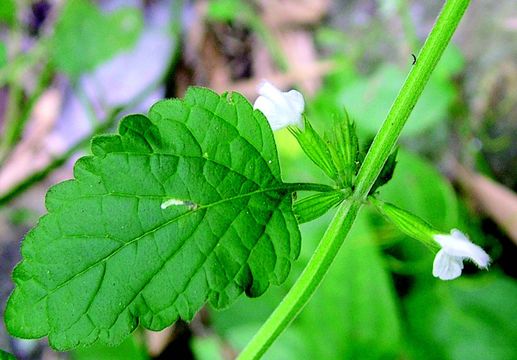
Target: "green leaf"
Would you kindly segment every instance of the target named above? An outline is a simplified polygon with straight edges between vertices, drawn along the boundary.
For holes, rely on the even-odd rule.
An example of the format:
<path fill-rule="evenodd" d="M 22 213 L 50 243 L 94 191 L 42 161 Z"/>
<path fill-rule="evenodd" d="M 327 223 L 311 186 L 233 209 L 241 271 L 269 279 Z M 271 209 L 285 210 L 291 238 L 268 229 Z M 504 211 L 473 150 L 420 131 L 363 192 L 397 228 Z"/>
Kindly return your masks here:
<path fill-rule="evenodd" d="M 515 359 L 517 339 L 517 324 L 515 320 L 515 309 L 517 309 L 517 286 L 514 279 L 507 278 L 501 274 L 491 274 L 469 279 L 463 277 L 452 282 L 435 282 L 435 287 L 431 289 L 427 283 L 417 288 L 406 303 L 409 323 L 409 333 L 413 344 L 412 349 L 415 359 L 444 359 L 459 360 L 463 359 L 476 360 L 489 359 L 494 360 Z"/>
<path fill-rule="evenodd" d="M 243 4 L 240 0 L 210 0 L 207 9 L 207 17 L 214 20 L 222 22 L 226 22 L 235 20 L 242 12 L 243 7 L 247 6 L 247 4 Z"/>
<path fill-rule="evenodd" d="M 392 65 L 384 65 L 368 78 L 359 78 L 355 81 L 346 84 L 346 86 L 334 95 L 339 104 L 346 107 L 352 118 L 356 119 L 357 128 L 364 133 L 375 135 L 385 118 L 387 109 L 389 109 L 407 75 L 407 71 Z M 446 118 L 448 108 L 454 99 L 455 93 L 454 87 L 446 79 L 433 75 L 430 80 L 404 128 L 402 135 L 411 135 L 423 132 Z"/>
<path fill-rule="evenodd" d="M 401 344 L 400 323 L 395 294 L 389 275 L 385 268 L 379 248 L 373 241 L 376 237 L 364 213 L 361 213 L 354 224 L 345 244 L 338 254 L 332 266 L 314 297 L 300 315 L 300 319 L 296 324 L 303 332 L 307 347 L 306 351 L 312 354 L 306 358 L 323 359 L 396 359 Z M 305 354 L 301 353 L 291 358 L 303 358 Z M 313 331 L 320 328 L 324 331 Z"/>
<path fill-rule="evenodd" d="M 0 42 L 0 69 L 7 64 L 7 50 L 5 44 L 2 42 Z"/>
<path fill-rule="evenodd" d="M 395 292 L 378 247 L 374 242 L 376 237 L 365 213 L 361 213 L 355 222 L 346 244 L 340 251 L 328 273 L 313 297 L 297 318 L 264 355 L 262 359 L 392 359 L 399 358 L 401 339 L 401 324 Z M 287 285 L 274 289 L 258 299 L 240 299 L 229 309 L 211 314 L 216 332 L 237 350 L 243 348 L 289 290 Z M 308 259 L 325 229 L 327 223 L 323 221 L 318 224 L 304 227 L 303 237 Z M 295 281 L 296 277 L 290 276 L 289 280 Z M 303 257 L 296 265 L 302 265 Z M 300 266 L 300 273 L 304 266 Z"/>
<path fill-rule="evenodd" d="M 67 2 L 57 22 L 51 45 L 52 56 L 56 66 L 63 71 L 74 77 L 91 70 L 101 63 L 109 59 L 119 52 L 132 47 L 138 38 L 143 22 L 140 12 L 135 9 L 127 8 L 105 15 L 91 2 L 84 0 L 76 0 Z"/>
<path fill-rule="evenodd" d="M 0 23 L 4 22 L 5 23 L 9 25 L 15 24 L 14 23 L 16 19 L 16 12 L 17 14 L 16 4 L 15 0 L 1 0 L 0 13 Z"/>
<path fill-rule="evenodd" d="M 222 353 L 223 353 L 221 341 L 215 336 L 213 335 L 211 336 L 196 336 L 191 339 L 191 347 L 196 359 L 199 360 L 224 360 Z"/>
<path fill-rule="evenodd" d="M 11 354 L 5 351 L 0 349 L 0 360 L 16 360 L 16 358 Z"/>
<path fill-rule="evenodd" d="M 80 348 L 73 351 L 71 356 L 73 360 L 129 360 L 127 359 L 136 360 L 143 360 L 150 359 L 144 347 L 136 341 L 135 336 L 130 336 L 119 345 L 115 347 L 103 345 L 98 343 L 86 348 Z"/>
<path fill-rule="evenodd" d="M 190 320 L 207 301 L 216 308 L 224 308 L 244 292 L 249 296 L 259 296 L 272 284 L 283 283 L 300 251 L 300 234 L 292 209 L 292 186 L 282 183 L 273 135 L 264 116 L 239 94 L 219 95 L 207 89 L 191 87 L 183 101 L 175 99 L 158 102 L 151 109 L 148 116 L 134 115 L 126 117 L 120 125 L 119 134 L 94 138 L 92 145 L 93 156 L 81 158 L 75 165 L 74 179 L 52 187 L 47 194 L 46 203 L 48 213 L 26 237 L 22 245 L 23 260 L 12 273 L 16 286 L 8 302 L 5 317 L 9 333 L 22 338 L 37 338 L 48 335 L 51 346 L 62 351 L 99 340 L 110 345 L 120 343 L 139 324 L 153 330 L 163 329 L 178 319 Z M 171 199 L 175 199 L 174 205 L 163 208 Z"/>
<path fill-rule="evenodd" d="M 375 193 L 378 188 L 388 183 L 392 179 L 395 169 L 397 163 L 396 158 L 397 158 L 398 148 L 396 148 L 389 156 L 380 173 L 369 193 L 370 194 Z"/>

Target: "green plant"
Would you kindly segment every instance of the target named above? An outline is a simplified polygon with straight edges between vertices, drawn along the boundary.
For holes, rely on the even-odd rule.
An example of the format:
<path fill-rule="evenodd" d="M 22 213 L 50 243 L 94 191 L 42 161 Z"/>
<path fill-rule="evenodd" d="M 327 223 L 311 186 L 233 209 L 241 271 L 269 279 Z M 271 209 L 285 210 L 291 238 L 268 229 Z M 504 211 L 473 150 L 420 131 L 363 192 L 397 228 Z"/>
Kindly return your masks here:
<path fill-rule="evenodd" d="M 131 115 L 120 123 L 119 134 L 95 137 L 92 143 L 92 155 L 76 162 L 74 179 L 50 188 L 45 203 L 49 212 L 27 236 L 22 246 L 23 260 L 12 274 L 17 286 L 10 298 L 6 312 L 7 327 L 13 335 L 28 338 L 48 337 L 53 348 L 64 350 L 101 341 L 110 344 L 120 344 L 140 324 L 149 329 L 160 330 L 179 319 L 190 320 L 207 301 L 217 308 L 227 307 L 242 293 L 255 297 L 262 295 L 271 284 L 280 284 L 285 280 L 300 250 L 299 222 L 310 221 L 337 205 L 337 211 L 307 267 L 286 297 L 240 355 L 243 359 L 260 357 L 301 310 L 319 285 L 347 235 L 361 207 L 391 178 L 395 164 L 394 148 L 403 127 L 469 3 L 464 0 L 448 0 L 384 123 L 364 158 L 360 154 L 353 124 L 344 116 L 336 119 L 334 137 L 321 137 L 301 115 L 296 93 L 271 95 L 273 111 L 281 102 L 283 111 L 297 113 L 290 129 L 310 159 L 324 171 L 333 185 L 282 182 L 273 134 L 267 120 L 272 117 L 259 105 L 260 111 L 254 110 L 248 101 L 237 93 L 218 95 L 207 89 L 191 88 L 183 100 L 162 101 L 154 105 L 147 115 Z M 417 229 L 416 239 L 424 227 L 415 216 L 408 227 Z M 293 203 L 294 194 L 311 190 L 315 194 Z M 67 70 L 74 74 L 78 70 L 73 67 Z"/>

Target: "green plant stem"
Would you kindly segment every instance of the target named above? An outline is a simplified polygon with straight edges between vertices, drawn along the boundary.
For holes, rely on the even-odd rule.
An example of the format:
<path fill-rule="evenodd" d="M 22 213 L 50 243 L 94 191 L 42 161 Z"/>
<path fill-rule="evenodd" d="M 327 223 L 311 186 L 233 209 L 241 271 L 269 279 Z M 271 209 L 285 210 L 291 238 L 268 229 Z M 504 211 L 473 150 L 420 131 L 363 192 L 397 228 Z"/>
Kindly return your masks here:
<path fill-rule="evenodd" d="M 2 143 L 0 145 L 0 160 L 7 151 L 11 144 L 12 136 L 13 129 L 17 126 L 17 122 L 19 119 L 20 110 L 20 106 L 22 102 L 23 96 L 23 91 L 22 87 L 17 84 L 12 83 L 9 90 L 9 95 L 5 117 L 4 130 L 3 128 L 4 135 L 2 139 Z"/>
<path fill-rule="evenodd" d="M 35 89 L 27 100 L 23 105 L 22 109 L 18 109 L 14 115 L 8 116 L 6 122 L 4 130 L 5 135 L 1 144 L 0 145 L 0 165 L 2 164 L 8 154 L 17 143 L 31 115 L 35 105 L 42 94 L 52 80 L 53 70 L 50 64 L 47 61 L 39 75 Z M 18 106 L 20 106 L 21 98 L 16 100 L 18 101 Z M 21 92 L 19 96 L 23 95 Z"/>
<path fill-rule="evenodd" d="M 437 19 L 435 24 L 403 86 L 391 108 L 386 119 L 374 140 L 359 171 L 355 184 L 355 189 L 351 199 L 341 204 L 305 269 L 289 292 L 238 357 L 240 359 L 258 359 L 293 320 L 309 300 L 316 289 L 322 281 L 353 223 L 361 206 L 366 199 L 382 168 L 393 148 L 407 120 L 437 63 L 455 31 L 470 1 L 466 0 L 448 0 L 445 4 Z"/>
<path fill-rule="evenodd" d="M 82 88 L 78 81 L 72 81 L 72 87 L 73 91 L 79 102 L 82 106 L 86 114 L 86 116 L 92 127 L 99 125 L 101 121 L 97 115 L 95 108 L 91 100 L 83 87 Z"/>
<path fill-rule="evenodd" d="M 293 191 L 305 191 L 326 192 L 331 192 L 336 191 L 336 188 L 328 185 L 313 183 L 286 183 L 286 190 Z"/>
<path fill-rule="evenodd" d="M 370 190 L 396 143 L 404 126 L 426 85 L 431 74 L 453 35 L 468 5 L 471 0 L 447 0 L 429 36 L 417 57 L 417 62 L 412 68 L 390 110 L 381 128 L 375 138 L 367 154 L 359 171 L 355 184 L 356 188 L 354 193 L 358 199 L 365 200 Z"/>
<path fill-rule="evenodd" d="M 34 173 L 20 182 L 8 191 L 0 196 L 0 208 L 34 185 L 43 180 L 56 169 L 60 167 L 68 161 L 75 153 L 84 148 L 90 143 L 92 136 L 106 132 L 114 126 L 122 109 L 123 108 L 117 108 L 109 115 L 107 120 L 98 125 L 91 133 L 81 139 L 72 146 L 64 153 L 53 159 L 42 169 Z"/>
<path fill-rule="evenodd" d="M 316 290 L 335 257 L 341 245 L 342 241 L 350 229 L 361 205 L 358 201 L 346 201 L 338 208 L 334 217 L 326 231 L 321 241 L 304 270 L 302 274 L 279 305 L 263 325 L 252 340 L 239 356 L 238 359 L 258 359 L 271 345 L 289 324 L 301 311 Z"/>
<path fill-rule="evenodd" d="M 276 65 L 283 72 L 287 72 L 289 69 L 289 65 L 287 58 L 278 41 L 273 35 L 270 30 L 261 18 L 247 2 L 241 2 L 242 20 L 255 32 L 262 41 Z"/>
<path fill-rule="evenodd" d="M 18 79 L 30 69 L 41 62 L 45 62 L 49 55 L 48 54 L 49 43 L 48 39 L 40 39 L 37 44 L 26 53 L 18 55 L 6 64 L 0 71 L 0 87 L 10 83 L 18 81 Z"/>
<path fill-rule="evenodd" d="M 289 70 L 289 65 L 286 57 L 276 38 L 272 35 L 270 31 L 260 18 L 253 14 L 253 15 L 248 16 L 249 20 L 249 25 L 253 30 L 261 39 L 266 47 L 274 62 L 278 66 L 281 71 L 285 72 Z"/>

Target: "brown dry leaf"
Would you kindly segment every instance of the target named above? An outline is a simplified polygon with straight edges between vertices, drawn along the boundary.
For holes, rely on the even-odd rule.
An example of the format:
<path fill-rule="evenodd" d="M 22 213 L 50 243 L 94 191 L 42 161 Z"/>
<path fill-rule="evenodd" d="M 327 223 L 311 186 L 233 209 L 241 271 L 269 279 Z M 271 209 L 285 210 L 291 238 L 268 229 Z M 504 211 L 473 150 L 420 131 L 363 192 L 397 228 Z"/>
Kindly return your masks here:
<path fill-rule="evenodd" d="M 484 176 L 464 168 L 458 164 L 456 171 L 456 177 L 459 182 L 473 198 L 484 212 L 494 220 L 509 236 L 517 246 L 517 194 L 504 186 Z"/>
<path fill-rule="evenodd" d="M 186 27 L 187 31 L 183 56 L 184 63 L 190 67 L 193 72 L 193 82 L 198 85 L 202 85 L 214 88 L 223 87 L 230 82 L 231 73 L 227 65 L 227 59 L 225 58 L 214 34 L 214 30 L 205 20 L 205 16 L 207 7 L 207 3 L 203 1 L 196 4 L 194 8 L 194 13 Z"/>
<path fill-rule="evenodd" d="M 155 332 L 156 331 L 145 330 L 145 336 L 147 348 L 149 355 L 155 357 L 161 354 L 166 347 L 169 343 L 171 339 L 172 333 L 172 327 L 169 327 L 161 331 Z"/>
<path fill-rule="evenodd" d="M 330 4 L 330 0 L 260 0 L 260 4 L 264 15 L 263 16 L 265 22 L 271 26 L 276 28 L 297 25 L 304 25 L 318 23 L 327 12 L 328 12 Z"/>
<path fill-rule="evenodd" d="M 295 83 L 300 86 L 302 91 L 309 95 L 314 94 L 320 85 L 322 76 L 331 68 L 329 63 L 319 62 L 311 32 L 301 29 L 298 25 L 318 21 L 328 10 L 329 1 L 276 1 L 268 0 L 262 2 L 264 22 L 269 28 L 286 58 L 289 70 L 286 74 L 281 74 L 273 63 L 271 56 L 262 42 L 257 37 L 252 47 L 247 39 L 239 39 L 239 24 L 232 25 L 208 23 L 205 18 L 207 6 L 206 0 L 195 3 L 193 15 L 189 17 L 183 59 L 184 65 L 192 70 L 190 81 L 196 84 L 208 86 L 219 92 L 230 90 L 238 91 L 250 98 L 256 96 L 256 86 L 263 79 L 268 79 L 282 88 L 290 87 Z M 252 78 L 248 80 L 245 76 L 235 74 L 235 57 L 237 57 L 237 65 L 246 66 L 246 61 L 251 61 Z M 177 84 L 179 96 L 189 81 L 188 74 L 184 70 L 176 80 L 182 79 L 181 84 Z M 282 21 L 268 17 L 273 14 L 282 14 Z"/>
<path fill-rule="evenodd" d="M 286 0 L 261 0 L 263 21 L 276 39 L 281 50 L 286 59 L 290 72 L 297 71 L 304 75 L 304 69 L 314 68 L 318 61 L 318 54 L 315 46 L 312 32 L 303 28 L 302 25 L 318 22 L 328 12 L 330 2 L 309 0 L 296 1 Z M 254 53 L 254 74 L 257 79 L 266 78 L 270 79 L 275 72 L 271 61 L 266 61 L 267 51 L 263 45 L 258 41 Z M 311 95 L 315 93 L 321 84 L 321 77 L 313 76 L 297 76 L 296 82 L 304 93 Z"/>
<path fill-rule="evenodd" d="M 280 89 L 289 90 L 292 86 L 294 84 L 300 83 L 306 80 L 319 79 L 323 76 L 331 71 L 336 65 L 330 61 L 320 61 L 298 68 L 294 68 L 286 73 L 273 72 L 268 77 L 256 77 L 251 79 L 234 82 L 228 85 L 228 87 L 219 89 L 215 88 L 218 92 L 230 90 L 231 91 L 236 91 L 242 94 L 250 100 L 257 97 L 257 88 L 260 82 L 264 79 L 266 79 Z"/>
<path fill-rule="evenodd" d="M 334 67 L 330 61 L 319 61 L 318 56 L 311 33 L 309 31 L 293 29 L 292 30 L 285 29 L 281 30 L 274 30 L 273 32 L 284 55 L 285 55 L 289 70 L 283 74 L 279 73 L 277 69 L 272 62 L 271 57 L 264 45 L 258 42 L 255 47 L 253 53 L 253 66 L 254 78 L 248 82 L 242 81 L 234 84 L 233 89 L 241 89 L 247 95 L 256 93 L 255 89 L 250 91 L 246 85 L 251 82 L 256 85 L 261 79 L 267 79 L 281 88 L 286 88 L 295 84 L 299 85 L 302 91 L 308 95 L 313 95 L 321 85 L 321 79 Z"/>
<path fill-rule="evenodd" d="M 16 184 L 28 177 L 29 175 L 42 168 L 50 161 L 52 155 L 45 143 L 47 136 L 51 131 L 59 113 L 62 99 L 59 90 L 51 88 L 44 92 L 37 102 L 22 139 L 10 155 L 5 164 L 0 171 L 0 194 L 4 193 Z"/>
<path fill-rule="evenodd" d="M 277 33 L 280 45 L 286 55 L 290 68 L 301 70 L 313 67 L 318 60 L 318 56 L 311 33 L 304 30 L 295 30 Z M 321 85 L 321 77 L 313 76 L 309 77 L 305 76 L 297 81 L 304 92 L 310 95 L 314 94 Z"/>

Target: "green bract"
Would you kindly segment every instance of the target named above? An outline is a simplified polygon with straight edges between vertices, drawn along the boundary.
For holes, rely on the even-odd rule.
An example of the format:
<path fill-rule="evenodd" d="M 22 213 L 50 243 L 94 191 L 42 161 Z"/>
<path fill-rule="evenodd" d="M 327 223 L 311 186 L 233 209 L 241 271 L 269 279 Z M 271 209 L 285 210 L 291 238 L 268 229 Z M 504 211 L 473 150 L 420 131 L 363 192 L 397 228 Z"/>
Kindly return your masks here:
<path fill-rule="evenodd" d="M 100 341 L 117 345 L 140 324 L 149 329 L 161 330 L 180 318 L 188 321 L 207 301 L 216 308 L 226 307 L 244 291 L 249 297 L 261 295 L 271 283 L 278 284 L 284 281 L 300 248 L 300 234 L 292 209 L 292 186 L 282 183 L 274 139 L 266 119 L 239 94 L 219 95 L 207 89 L 191 87 L 184 100 L 162 100 L 151 108 L 148 116 L 130 115 L 120 123 L 119 134 L 93 138 L 92 156 L 83 157 L 75 165 L 74 178 L 50 188 L 46 200 L 48 213 L 26 237 L 22 246 L 23 259 L 12 273 L 16 286 L 8 302 L 5 317 L 9 333 L 22 338 L 38 338 L 47 335 L 53 348 L 63 350 Z"/>

